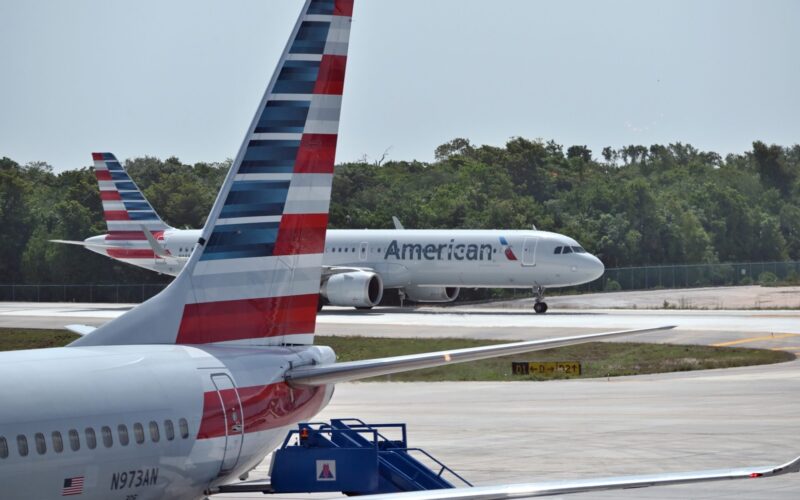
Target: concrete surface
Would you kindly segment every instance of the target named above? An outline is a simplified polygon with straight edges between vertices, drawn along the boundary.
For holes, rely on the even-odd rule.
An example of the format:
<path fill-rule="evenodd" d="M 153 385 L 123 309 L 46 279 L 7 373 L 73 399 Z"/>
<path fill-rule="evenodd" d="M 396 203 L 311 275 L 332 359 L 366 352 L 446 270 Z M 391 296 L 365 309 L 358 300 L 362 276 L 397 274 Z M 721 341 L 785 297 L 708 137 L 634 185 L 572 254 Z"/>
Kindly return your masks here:
<path fill-rule="evenodd" d="M 800 360 L 776 365 L 607 379 L 492 383 L 351 383 L 338 386 L 330 406 L 314 420 L 355 416 L 371 422 L 408 422 L 411 445 L 424 448 L 476 484 L 483 484 L 696 470 L 782 463 L 800 454 Z M 329 308 L 319 316 L 317 332 L 330 335 L 435 336 L 516 339 L 541 338 L 612 329 L 677 324 L 676 330 L 631 338 L 637 340 L 761 347 L 800 353 L 800 311 L 571 310 L 555 308 L 545 316 L 506 308 L 376 308 L 368 313 Z M 800 499 L 800 473 L 780 478 L 711 483 L 573 495 L 562 498 L 737 499 Z M 55 328 L 71 323 L 101 324 L 129 309 L 123 305 L 1 303 L 0 326 Z M 259 494 L 214 496 L 227 499 L 270 498 Z M 250 478 L 265 477 L 269 461 L 265 461 Z M 336 495 L 316 495 L 310 498 L 328 498 Z M 309 499 L 307 494 L 288 497 Z"/>
<path fill-rule="evenodd" d="M 800 361 L 780 365 L 608 379 L 556 381 L 533 383 L 353 383 L 340 385 L 329 407 L 314 420 L 357 416 L 369 422 L 408 422 L 410 446 L 422 447 L 476 484 L 485 484 L 697 470 L 780 463 L 800 455 Z M 613 498 L 680 499 L 800 499 L 800 473 L 772 479 L 732 481 L 574 495 L 563 498 L 609 499 Z M 219 498 L 265 498 L 259 495 L 224 495 Z M 252 477 L 266 475 L 266 463 Z"/>
<path fill-rule="evenodd" d="M 614 308 L 663 309 L 667 308 L 727 310 L 740 309 L 778 309 L 783 308 L 800 309 L 800 286 L 778 287 L 755 286 L 719 287 L 712 287 L 689 289 L 671 289 L 640 291 L 611 292 L 577 295 L 547 296 L 546 301 L 549 306 L 561 309 L 591 309 Z M 533 309 L 533 299 L 521 299 L 517 300 L 493 302 L 491 307 L 499 307 Z"/>

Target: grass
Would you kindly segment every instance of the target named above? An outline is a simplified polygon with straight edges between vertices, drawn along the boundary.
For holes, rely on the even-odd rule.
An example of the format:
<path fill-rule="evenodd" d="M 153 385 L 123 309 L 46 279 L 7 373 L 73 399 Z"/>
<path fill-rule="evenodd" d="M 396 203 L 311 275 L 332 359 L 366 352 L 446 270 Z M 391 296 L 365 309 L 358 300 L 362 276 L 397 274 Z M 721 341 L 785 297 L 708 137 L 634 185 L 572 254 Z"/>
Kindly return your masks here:
<path fill-rule="evenodd" d="M 538 375 L 512 375 L 511 361 L 580 361 L 583 371 L 577 378 L 592 378 L 683 371 L 777 363 L 795 359 L 794 355 L 788 352 L 759 349 L 663 344 L 607 342 L 595 342 L 573 346 L 534 352 L 526 354 L 452 365 L 368 379 L 372 381 L 502 381 L 543 380 L 550 377 Z M 502 343 L 498 341 L 446 338 L 442 339 L 317 336 L 316 343 L 330 346 L 337 352 L 339 362 L 488 345 Z M 0 351 L 63 346 L 77 338 L 74 334 L 60 330 L 0 329 Z M 576 378 L 561 374 L 555 378 Z"/>

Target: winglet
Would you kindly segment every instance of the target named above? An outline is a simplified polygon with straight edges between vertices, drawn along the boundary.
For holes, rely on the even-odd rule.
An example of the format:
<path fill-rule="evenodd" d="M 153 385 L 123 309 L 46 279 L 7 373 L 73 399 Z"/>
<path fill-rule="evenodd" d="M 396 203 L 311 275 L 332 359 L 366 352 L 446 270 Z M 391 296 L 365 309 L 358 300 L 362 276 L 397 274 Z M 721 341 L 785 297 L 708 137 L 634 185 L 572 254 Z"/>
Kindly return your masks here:
<path fill-rule="evenodd" d="M 784 474 L 789 473 L 795 473 L 800 472 L 800 455 L 797 458 L 784 464 L 765 472 L 754 472 L 750 477 L 764 477 L 775 476 Z"/>
<path fill-rule="evenodd" d="M 392 219 L 395 229 L 399 230 L 403 230 L 405 229 L 398 217 L 394 216 L 392 216 Z"/>

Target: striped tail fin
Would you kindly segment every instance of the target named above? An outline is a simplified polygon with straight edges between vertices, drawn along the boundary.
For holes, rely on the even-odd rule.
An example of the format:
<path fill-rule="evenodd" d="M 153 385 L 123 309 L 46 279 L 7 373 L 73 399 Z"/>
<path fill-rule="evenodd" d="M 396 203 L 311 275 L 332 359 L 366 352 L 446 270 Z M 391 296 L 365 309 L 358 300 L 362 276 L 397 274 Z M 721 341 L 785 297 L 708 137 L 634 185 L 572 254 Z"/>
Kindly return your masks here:
<path fill-rule="evenodd" d="M 143 226 L 152 232 L 162 231 L 171 228 L 163 222 L 141 191 L 111 152 L 92 153 L 95 175 L 98 182 L 106 222 L 108 228 L 107 241 L 119 241 L 138 240 L 145 241 L 145 236 L 142 230 Z"/>
<path fill-rule="evenodd" d="M 158 343 L 199 344 L 220 342 L 255 345 L 305 345 L 313 342 L 322 262 L 352 14 L 353 0 L 307 0 L 239 151 L 215 201 L 198 245 L 181 273 L 162 293 L 73 343 L 73 345 L 96 345 Z"/>

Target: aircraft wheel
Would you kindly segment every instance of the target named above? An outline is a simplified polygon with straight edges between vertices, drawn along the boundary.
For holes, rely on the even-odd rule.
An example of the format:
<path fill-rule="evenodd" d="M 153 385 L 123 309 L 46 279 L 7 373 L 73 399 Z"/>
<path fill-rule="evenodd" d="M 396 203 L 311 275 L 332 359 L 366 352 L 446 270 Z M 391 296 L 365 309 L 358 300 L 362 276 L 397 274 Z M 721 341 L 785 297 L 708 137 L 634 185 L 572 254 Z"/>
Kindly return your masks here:
<path fill-rule="evenodd" d="M 534 308 L 535 313 L 539 314 L 543 314 L 544 313 L 548 310 L 548 305 L 544 302 L 539 302 L 535 303 Z"/>

